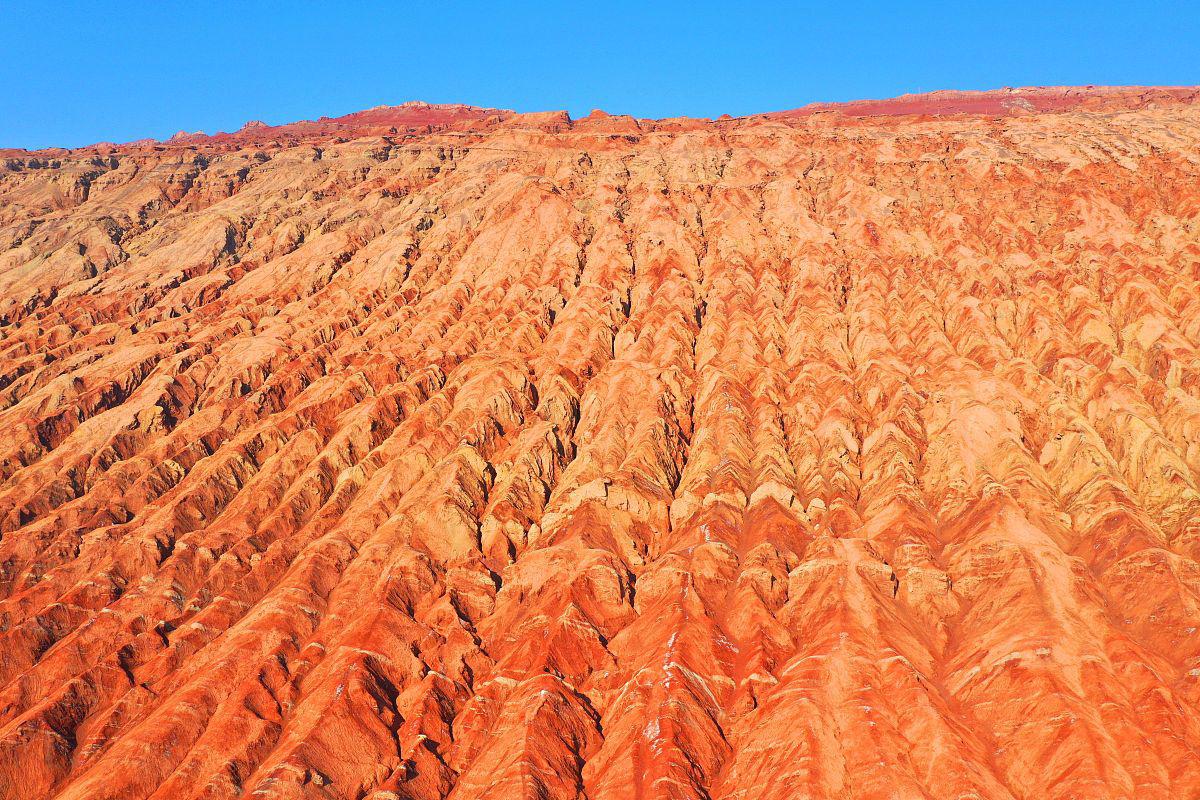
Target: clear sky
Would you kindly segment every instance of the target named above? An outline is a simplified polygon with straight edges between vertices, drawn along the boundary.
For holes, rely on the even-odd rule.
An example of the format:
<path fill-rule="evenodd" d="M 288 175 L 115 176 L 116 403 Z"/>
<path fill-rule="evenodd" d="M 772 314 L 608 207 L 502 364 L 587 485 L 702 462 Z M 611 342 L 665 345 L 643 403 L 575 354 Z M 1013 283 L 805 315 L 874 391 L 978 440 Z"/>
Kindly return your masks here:
<path fill-rule="evenodd" d="M 735 115 L 797 107 L 811 102 L 872 98 L 945 88 L 980 89 L 1028 85 L 1129 84 L 1200 84 L 1200 2 L 1053 1 L 980 3 L 830 2 L 819 3 L 683 2 L 347 2 L 38 2 L 0 0 L 0 146 L 64 146 L 168 136 L 178 130 L 234 130 L 250 118 L 279 123 L 417 99 L 534 111 L 564 109 L 579 117 L 595 107 L 645 117 Z"/>

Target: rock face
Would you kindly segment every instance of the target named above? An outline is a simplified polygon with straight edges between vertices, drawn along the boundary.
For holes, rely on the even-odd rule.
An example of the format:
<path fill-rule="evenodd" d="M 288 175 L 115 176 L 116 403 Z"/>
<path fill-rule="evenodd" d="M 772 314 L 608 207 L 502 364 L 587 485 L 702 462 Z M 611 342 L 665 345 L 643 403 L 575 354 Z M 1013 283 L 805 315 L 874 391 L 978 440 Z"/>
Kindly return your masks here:
<path fill-rule="evenodd" d="M 1200 794 L 1200 103 L 1192 90 L 1037 90 L 921 98 L 711 122 L 508 112 L 411 104 L 331 120 L 66 151 L 3 151 L 0 178 L 0 799 L 385 798 L 389 799 L 1183 798 Z"/>

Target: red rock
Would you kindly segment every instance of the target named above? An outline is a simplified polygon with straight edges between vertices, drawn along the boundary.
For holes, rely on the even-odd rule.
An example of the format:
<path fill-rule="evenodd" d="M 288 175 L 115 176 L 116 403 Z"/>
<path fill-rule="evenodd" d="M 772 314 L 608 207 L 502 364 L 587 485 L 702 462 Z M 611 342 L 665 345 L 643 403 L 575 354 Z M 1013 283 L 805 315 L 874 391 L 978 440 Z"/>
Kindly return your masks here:
<path fill-rule="evenodd" d="M 839 104 L 817 103 L 796 110 L 770 115 L 791 117 L 823 112 L 834 112 L 850 116 L 959 115 L 1009 115 L 1033 112 L 1060 112 L 1072 110 L 1110 111 L 1133 110 L 1159 105 L 1190 104 L 1200 99 L 1200 88 L 1193 87 L 1045 87 L 1011 88 L 989 91 L 942 91 L 925 94 L 909 95 L 883 100 L 862 100 Z"/>
<path fill-rule="evenodd" d="M 0 799 L 369 798 L 1176 798 L 1200 795 L 1200 175 L 1200 101 L 1194 89 L 1091 88 L 933 94 L 712 121 L 538 114 L 413 103 L 329 119 L 124 145 L 0 154 Z"/>

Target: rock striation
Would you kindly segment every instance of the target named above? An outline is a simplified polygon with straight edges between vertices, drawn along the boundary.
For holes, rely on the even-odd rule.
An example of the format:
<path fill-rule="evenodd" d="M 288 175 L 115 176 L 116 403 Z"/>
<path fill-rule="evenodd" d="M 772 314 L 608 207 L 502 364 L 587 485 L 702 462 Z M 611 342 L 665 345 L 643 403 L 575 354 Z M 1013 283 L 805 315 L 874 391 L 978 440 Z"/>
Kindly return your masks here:
<path fill-rule="evenodd" d="M 718 121 L 531 114 L 416 103 L 312 122 L 64 151 L 0 151 L 0 800 L 354 799 L 770 800 L 774 798 L 1179 798 L 1200 796 L 1200 104 L 1194 89 L 1042 89 L 931 96 Z"/>

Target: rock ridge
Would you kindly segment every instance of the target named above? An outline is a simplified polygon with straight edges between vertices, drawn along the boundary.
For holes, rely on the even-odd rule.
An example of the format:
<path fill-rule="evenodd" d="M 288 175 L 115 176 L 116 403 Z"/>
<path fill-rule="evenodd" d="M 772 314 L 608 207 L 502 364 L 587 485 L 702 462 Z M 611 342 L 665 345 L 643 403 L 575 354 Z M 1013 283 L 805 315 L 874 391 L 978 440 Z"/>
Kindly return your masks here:
<path fill-rule="evenodd" d="M 407 104 L 322 120 L 161 142 L 0 154 L 0 800 L 280 800 L 936 798 L 1175 798 L 1200 796 L 1200 109 L 1192 89 L 1039 89 L 913 98 L 733 119 L 649 120 Z"/>

